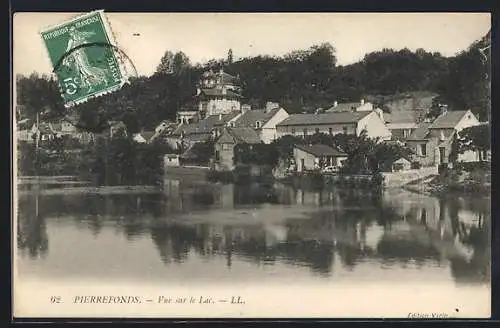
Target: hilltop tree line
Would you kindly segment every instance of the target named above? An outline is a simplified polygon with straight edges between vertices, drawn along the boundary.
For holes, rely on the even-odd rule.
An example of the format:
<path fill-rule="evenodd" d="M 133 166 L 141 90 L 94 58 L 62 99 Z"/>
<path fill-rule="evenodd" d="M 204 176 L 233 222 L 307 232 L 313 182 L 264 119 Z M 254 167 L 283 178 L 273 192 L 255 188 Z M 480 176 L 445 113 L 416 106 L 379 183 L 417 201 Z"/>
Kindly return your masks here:
<path fill-rule="evenodd" d="M 337 65 L 336 51 L 333 45 L 326 43 L 313 46 L 306 50 L 295 51 L 282 56 L 260 56 L 235 59 L 231 49 L 226 59 L 212 59 L 207 63 L 193 65 L 187 55 L 181 52 L 174 53 L 167 51 L 158 65 L 155 73 L 149 77 L 136 77 L 119 91 L 91 100 L 76 107 L 81 128 L 92 131 L 102 129 L 102 122 L 109 120 L 123 120 L 131 132 L 152 128 L 162 119 L 174 119 L 176 111 L 193 109 L 195 104 L 196 84 L 202 72 L 209 69 L 217 70 L 221 67 L 229 73 L 240 77 L 244 102 L 255 108 L 262 107 L 266 101 L 278 102 L 291 113 L 303 112 L 331 106 L 334 101 L 357 101 L 368 95 L 389 95 L 404 92 L 427 90 L 438 93 L 441 101 L 448 104 L 450 109 L 471 109 L 483 120 L 488 119 L 490 108 L 490 87 L 489 82 L 490 62 L 488 53 L 483 50 L 489 43 L 489 34 L 475 42 L 466 50 L 452 57 L 445 57 L 438 53 L 431 53 L 421 49 L 415 51 L 386 49 L 368 54 L 359 62 L 346 66 Z M 66 114 L 55 79 L 34 74 L 28 77 L 17 76 L 17 87 L 18 119 L 33 118 L 37 112 L 47 112 L 50 117 Z"/>

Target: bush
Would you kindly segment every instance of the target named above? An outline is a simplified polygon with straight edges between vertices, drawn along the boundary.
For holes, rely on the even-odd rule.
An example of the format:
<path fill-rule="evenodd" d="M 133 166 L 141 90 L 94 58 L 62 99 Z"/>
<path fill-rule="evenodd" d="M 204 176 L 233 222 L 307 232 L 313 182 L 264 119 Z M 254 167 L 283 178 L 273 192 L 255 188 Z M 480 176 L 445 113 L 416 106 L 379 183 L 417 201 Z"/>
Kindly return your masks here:
<path fill-rule="evenodd" d="M 486 162 L 459 162 L 455 163 L 454 168 L 465 171 L 470 172 L 477 170 L 488 170 L 492 169 L 490 163 Z"/>
<path fill-rule="evenodd" d="M 448 163 L 443 163 L 438 166 L 438 172 L 441 176 L 441 174 L 446 174 L 449 170 Z"/>
<path fill-rule="evenodd" d="M 411 165 L 411 169 L 420 169 L 421 167 L 421 163 L 419 162 L 412 162 Z"/>
<path fill-rule="evenodd" d="M 213 182 L 213 183 L 217 182 L 228 183 L 232 183 L 233 181 L 233 176 L 232 172 L 227 171 L 223 171 L 209 170 L 206 177 L 209 182 Z"/>

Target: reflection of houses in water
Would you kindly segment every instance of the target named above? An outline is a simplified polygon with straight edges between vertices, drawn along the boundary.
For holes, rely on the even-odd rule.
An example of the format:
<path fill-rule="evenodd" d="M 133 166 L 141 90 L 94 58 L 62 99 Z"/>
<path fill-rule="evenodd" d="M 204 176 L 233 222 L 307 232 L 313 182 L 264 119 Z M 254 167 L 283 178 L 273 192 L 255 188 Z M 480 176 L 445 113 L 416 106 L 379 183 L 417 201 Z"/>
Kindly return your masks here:
<path fill-rule="evenodd" d="M 439 255 L 439 259 L 462 259 L 466 261 L 470 261 L 474 254 L 474 248 L 471 244 L 466 242 L 468 233 L 467 229 L 463 229 L 464 225 L 463 219 L 470 219 L 476 215 L 460 207 L 456 200 L 442 200 L 420 194 L 419 198 L 407 197 L 407 201 L 412 206 L 404 214 L 405 220 L 400 222 L 398 226 L 392 225 L 390 230 L 385 233 L 389 236 L 393 235 L 399 238 L 404 234 L 406 240 L 411 240 L 416 244 L 434 249 Z"/>
<path fill-rule="evenodd" d="M 445 259 L 451 261 L 453 270 L 458 270 L 456 275 L 482 277 L 487 260 L 483 255 L 484 251 L 468 237 L 464 236 L 457 238 L 457 230 L 458 215 L 451 204 L 431 198 L 419 198 L 402 207 L 394 209 L 387 205 L 365 209 L 350 206 L 363 202 L 361 196 L 341 195 L 342 201 L 351 205 L 343 207 L 325 208 L 313 213 L 306 219 L 292 218 L 286 220 L 285 224 L 225 225 L 209 224 L 178 228 L 191 231 L 187 233 L 172 232 L 166 235 L 172 241 L 171 254 L 176 254 L 175 249 L 184 249 L 187 257 L 188 249 L 195 249 L 201 256 L 224 256 L 227 260 L 227 266 L 231 266 L 235 256 L 241 259 L 257 263 L 271 263 L 278 261 L 292 265 L 306 266 L 315 272 L 329 274 L 337 263 L 350 269 L 366 259 L 402 263 L 412 260 L 418 264 L 428 260 L 440 263 Z M 474 247 L 475 251 L 471 254 L 462 251 L 457 244 Z M 189 245 L 175 245 L 187 241 L 191 240 Z M 163 242 L 167 250 L 169 243 Z M 364 202 L 370 202 L 368 197 Z M 167 252 L 163 250 L 162 257 Z"/>
<path fill-rule="evenodd" d="M 312 205 L 317 206 L 330 204 L 339 205 L 339 207 L 342 203 L 340 194 L 336 191 L 329 191 L 325 190 L 319 191 L 308 191 L 300 189 L 297 189 L 295 195 L 295 204 L 300 205 Z"/>

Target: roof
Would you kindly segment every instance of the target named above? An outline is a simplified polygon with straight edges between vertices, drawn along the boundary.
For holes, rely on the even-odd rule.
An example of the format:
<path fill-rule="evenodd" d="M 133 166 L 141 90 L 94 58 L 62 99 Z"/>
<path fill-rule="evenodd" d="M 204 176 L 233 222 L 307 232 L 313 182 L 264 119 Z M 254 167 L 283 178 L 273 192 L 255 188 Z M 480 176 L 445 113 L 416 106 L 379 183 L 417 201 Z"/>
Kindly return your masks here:
<path fill-rule="evenodd" d="M 213 76 L 213 77 L 222 75 L 222 83 L 226 84 L 230 84 L 235 82 L 237 78 L 234 76 L 226 72 L 222 71 L 223 72 L 219 71 L 215 72 L 211 70 L 207 71 L 205 71 L 202 75 L 202 77 L 209 77 Z"/>
<path fill-rule="evenodd" d="M 384 113 L 384 120 L 388 123 L 393 123 L 391 124 L 400 123 L 416 123 L 417 121 L 417 111 L 403 110 L 401 111 L 394 111 L 390 113 Z"/>
<path fill-rule="evenodd" d="M 55 133 L 51 126 L 51 124 L 46 122 L 40 122 L 38 126 L 38 130 L 42 133 L 50 134 Z"/>
<path fill-rule="evenodd" d="M 252 128 L 244 127 L 239 128 L 226 128 L 224 132 L 221 136 L 217 141 L 219 143 L 241 143 L 256 144 L 263 143 L 259 136 L 257 132 Z"/>
<path fill-rule="evenodd" d="M 350 111 L 354 110 L 360 106 L 361 106 L 361 103 L 357 102 L 350 102 L 346 103 L 339 103 L 335 106 L 330 107 L 326 112 L 339 112 Z"/>
<path fill-rule="evenodd" d="M 156 133 L 153 131 L 145 131 L 141 132 L 141 135 L 147 140 L 151 139 L 151 137 Z"/>
<path fill-rule="evenodd" d="M 429 128 L 432 129 L 451 129 L 456 127 L 456 126 L 465 115 L 468 111 L 466 110 L 460 110 L 458 111 L 448 111 L 434 120 Z"/>
<path fill-rule="evenodd" d="M 321 144 L 316 144 L 314 145 L 295 145 L 295 147 L 313 155 L 318 157 L 321 156 L 327 156 L 342 157 L 347 156 L 347 154 L 343 152 L 329 146 Z"/>
<path fill-rule="evenodd" d="M 206 133 L 211 133 L 211 127 L 208 126 L 200 123 L 193 123 L 189 124 L 181 124 L 174 130 L 172 134 L 175 135 L 179 135 L 183 132 L 185 135 L 189 135 L 201 133 L 201 134 Z"/>
<path fill-rule="evenodd" d="M 418 127 L 418 124 L 416 123 L 387 123 L 387 127 L 391 130 L 400 129 L 414 129 Z"/>
<path fill-rule="evenodd" d="M 193 134 L 189 135 L 186 137 L 184 138 L 186 139 L 193 143 L 202 142 L 203 142 L 209 139 L 211 135 L 210 133 L 205 133 L 201 134 Z"/>
<path fill-rule="evenodd" d="M 222 126 L 226 124 L 230 120 L 235 117 L 240 113 L 237 112 L 233 112 L 228 114 L 214 115 L 207 116 L 205 119 L 201 120 L 197 123 L 185 124 L 181 124 L 174 130 L 173 135 L 180 135 L 183 130 L 185 135 L 202 133 L 211 133 L 211 130 L 215 127 Z"/>
<path fill-rule="evenodd" d="M 276 126 L 300 125 L 325 124 L 340 124 L 357 123 L 359 120 L 374 112 L 370 111 L 365 111 L 361 112 L 334 112 L 315 114 L 293 114 L 283 121 Z"/>
<path fill-rule="evenodd" d="M 406 139 L 410 141 L 427 140 L 428 135 L 429 131 L 429 126 L 432 124 L 430 123 L 421 123 L 417 128 L 417 129 L 413 131 L 409 137 Z"/>
<path fill-rule="evenodd" d="M 207 116 L 207 117 L 199 122 L 199 123 L 204 124 L 207 126 L 212 127 L 225 125 L 228 121 L 239 115 L 239 112 L 234 111 L 234 112 L 228 114 L 214 115 Z"/>
<path fill-rule="evenodd" d="M 52 124 L 51 122 L 51 127 L 53 131 L 58 132 L 60 132 L 62 129 L 62 123 L 60 122 L 53 122 Z"/>
<path fill-rule="evenodd" d="M 410 163 L 412 162 L 408 159 L 404 157 L 401 157 L 399 158 L 393 162 L 393 164 L 396 163 Z"/>
<path fill-rule="evenodd" d="M 255 127 L 255 122 L 260 121 L 262 126 L 270 120 L 281 108 L 277 108 L 269 110 L 262 109 L 256 110 L 249 110 L 244 113 L 241 117 L 239 117 L 235 123 L 235 127 Z"/>
<path fill-rule="evenodd" d="M 238 98 L 243 97 L 231 90 L 226 89 L 226 94 L 223 94 L 222 89 L 217 88 L 213 88 L 211 89 L 201 89 L 201 93 L 206 95 L 209 96 L 215 96 L 234 97 Z"/>

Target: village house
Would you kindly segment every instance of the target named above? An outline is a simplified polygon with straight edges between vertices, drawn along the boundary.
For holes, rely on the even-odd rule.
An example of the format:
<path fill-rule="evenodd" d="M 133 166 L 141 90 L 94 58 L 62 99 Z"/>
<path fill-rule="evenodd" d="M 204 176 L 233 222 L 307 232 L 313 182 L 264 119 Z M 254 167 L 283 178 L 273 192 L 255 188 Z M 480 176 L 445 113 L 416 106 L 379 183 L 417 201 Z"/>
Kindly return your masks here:
<path fill-rule="evenodd" d="M 196 143 L 206 141 L 211 138 L 215 139 L 219 137 L 223 128 L 234 118 L 241 114 L 237 112 L 232 112 L 228 114 L 224 114 L 210 115 L 196 123 L 188 124 L 181 124 L 171 133 L 164 138 L 173 149 L 178 149 L 182 147 L 184 150 L 189 148 Z"/>
<path fill-rule="evenodd" d="M 404 157 L 400 157 L 393 162 L 390 169 L 391 169 L 391 173 L 392 172 L 406 171 L 411 169 L 411 161 L 408 159 Z"/>
<path fill-rule="evenodd" d="M 234 158 L 234 149 L 237 144 L 245 143 L 248 144 L 261 144 L 262 142 L 257 132 L 252 128 L 245 127 L 237 128 L 226 127 L 219 138 L 215 141 L 214 150 L 215 150 L 214 159 L 215 169 L 221 171 L 230 171 L 235 167 Z"/>
<path fill-rule="evenodd" d="M 417 129 L 409 136 L 406 142 L 407 146 L 415 153 L 414 160 L 418 162 L 423 166 L 428 166 L 444 164 L 453 162 L 449 155 L 452 155 L 453 142 L 461 130 L 468 127 L 478 125 L 479 122 L 475 115 L 469 110 L 462 110 L 458 111 L 446 111 L 430 123 L 421 123 Z M 457 161 L 463 162 L 478 161 L 477 155 L 473 151 L 458 155 Z"/>
<path fill-rule="evenodd" d="M 31 131 L 31 135 L 36 138 L 37 135 L 39 139 L 41 141 L 46 141 L 53 140 L 56 138 L 57 134 L 50 123 L 51 122 L 44 122 L 42 121 L 37 124 L 36 121 L 33 125 Z"/>
<path fill-rule="evenodd" d="M 177 128 L 178 124 L 172 122 L 167 120 L 162 120 L 155 128 L 155 133 L 161 134 L 159 133 L 164 133 L 168 134 L 173 132 Z"/>
<path fill-rule="evenodd" d="M 393 140 L 405 140 L 416 130 L 418 126 L 417 122 L 418 122 L 417 112 L 409 110 L 405 111 L 395 111 L 391 113 L 384 113 L 383 115 L 386 125 L 391 132 Z"/>
<path fill-rule="evenodd" d="M 379 138 L 382 140 L 391 140 L 391 133 L 385 124 L 379 112 L 375 111 L 347 111 L 345 112 L 333 112 L 313 114 L 293 114 L 283 121 L 276 125 L 278 137 L 289 135 L 299 136 L 303 137 L 317 133 L 322 133 L 331 135 L 335 135 L 340 133 L 360 135 L 363 129 L 369 138 Z"/>
<path fill-rule="evenodd" d="M 316 169 L 322 169 L 326 167 L 333 167 L 337 169 L 342 167 L 343 163 L 347 158 L 347 154 L 326 145 L 317 144 L 315 145 L 295 145 L 293 152 L 293 156 L 297 168 L 297 172 L 301 172 Z"/>
<path fill-rule="evenodd" d="M 188 124 L 195 123 L 198 121 L 199 117 L 199 112 L 197 111 L 180 111 L 176 113 L 176 122 L 179 124 Z"/>
<path fill-rule="evenodd" d="M 164 165 L 169 166 L 179 166 L 180 164 L 180 155 L 178 154 L 165 154 L 163 158 Z"/>
<path fill-rule="evenodd" d="M 242 106 L 242 113 L 229 122 L 229 127 L 233 127 L 242 128 L 240 127 L 252 128 L 259 134 L 260 138 L 264 143 L 268 144 L 277 138 L 276 125 L 286 119 L 289 115 L 286 110 L 280 107 L 278 103 L 267 102 L 265 109 L 252 110 L 245 106 Z"/>
<path fill-rule="evenodd" d="M 240 111 L 241 107 L 240 101 L 242 97 L 240 94 L 239 79 L 227 73 L 221 68 L 218 72 L 214 72 L 211 70 L 203 73 L 198 84 L 196 96 L 198 100 L 198 111 L 201 118 L 204 118 L 208 116 L 222 114 L 228 114 L 235 111 Z"/>
<path fill-rule="evenodd" d="M 135 133 L 133 136 L 133 140 L 138 143 L 149 143 L 153 141 L 156 134 L 156 132 L 154 131 L 142 131 L 138 133 Z"/>

